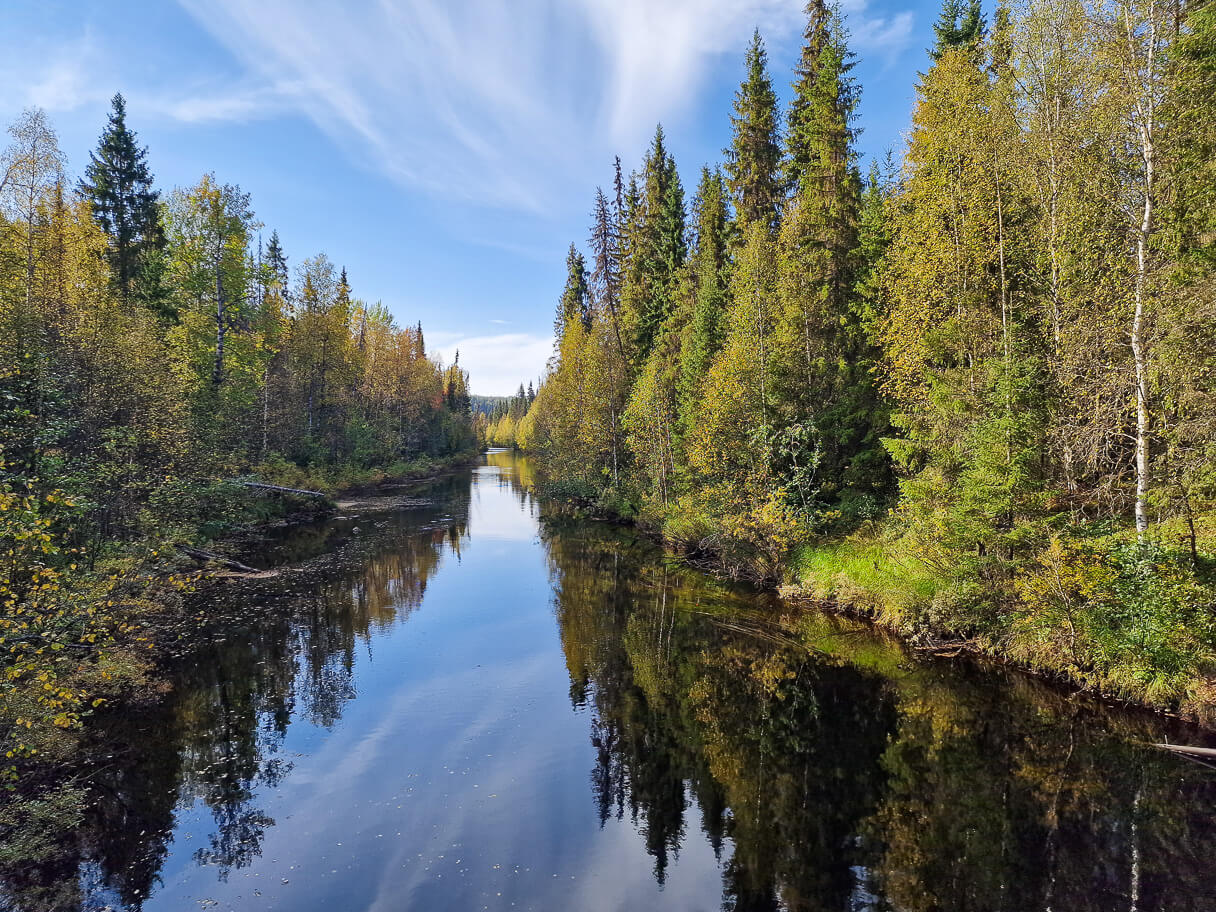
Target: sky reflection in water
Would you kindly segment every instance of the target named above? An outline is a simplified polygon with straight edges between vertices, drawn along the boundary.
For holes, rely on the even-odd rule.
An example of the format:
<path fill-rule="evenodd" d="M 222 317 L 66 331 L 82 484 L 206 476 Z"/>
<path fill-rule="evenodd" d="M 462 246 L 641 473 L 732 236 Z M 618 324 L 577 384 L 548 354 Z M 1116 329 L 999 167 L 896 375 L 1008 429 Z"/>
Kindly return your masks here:
<path fill-rule="evenodd" d="M 426 506 L 353 516 L 284 541 L 273 553 L 310 569 L 224 594 L 247 611 L 248 629 L 225 632 L 181 671 L 164 705 L 105 727 L 119 762 L 97 774 L 99 802 L 85 824 L 63 838 L 64 854 L 5 889 L 27 908 L 378 910 L 567 909 L 1015 910 L 1216 909 L 1216 773 L 1139 745 L 1166 735 L 1201 738 L 1148 718 L 1094 707 L 1012 674 L 912 662 L 897 646 L 848 621 L 786 612 L 774 600 L 673 566 L 632 531 L 562 517 L 532 500 L 521 480 L 530 467 L 508 454 L 490 454 L 487 465 L 432 485 Z"/>

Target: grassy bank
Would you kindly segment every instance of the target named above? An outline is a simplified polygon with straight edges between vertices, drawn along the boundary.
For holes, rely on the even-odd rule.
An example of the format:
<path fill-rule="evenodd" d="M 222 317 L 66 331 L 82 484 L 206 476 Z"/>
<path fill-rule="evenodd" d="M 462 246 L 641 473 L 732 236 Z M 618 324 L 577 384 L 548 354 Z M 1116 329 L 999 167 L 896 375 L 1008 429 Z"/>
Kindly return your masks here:
<path fill-rule="evenodd" d="M 811 598 L 828 607 L 859 613 L 918 642 L 951 642 L 1105 696 L 1180 713 L 1208 725 L 1216 724 L 1216 578 L 1211 558 L 1214 543 L 1210 518 L 1198 526 L 1197 561 L 1177 528 L 1166 525 L 1141 542 L 1130 529 L 1078 529 L 1052 537 L 1036 554 L 1001 578 L 976 578 L 967 566 L 934 561 L 932 551 L 912 541 L 893 524 L 873 525 L 844 538 L 803 545 L 790 555 L 787 593 Z"/>
<path fill-rule="evenodd" d="M 536 481 L 537 494 L 563 502 L 584 515 L 634 523 L 685 559 L 712 572 L 777 587 L 791 600 L 808 600 L 825 609 L 864 617 L 919 646 L 986 655 L 1085 691 L 1216 725 L 1216 559 L 1216 514 L 1196 515 L 1191 522 L 1180 519 L 1159 523 L 1143 540 L 1126 524 L 1070 522 L 1051 516 L 1023 539 L 1010 544 L 999 554 L 967 554 L 934 536 L 925 523 L 897 512 L 865 523 L 849 534 L 816 533 L 795 523 L 767 521 L 760 513 L 744 522 L 711 514 L 689 497 L 665 506 L 649 501 L 622 509 L 612 495 L 575 482 L 543 479 Z"/>
<path fill-rule="evenodd" d="M 287 460 L 280 460 L 264 463 L 255 475 L 257 480 L 283 486 L 317 491 L 333 496 L 347 492 L 389 484 L 404 483 L 424 479 L 450 469 L 472 464 L 478 457 L 478 451 L 470 450 L 449 456 L 437 457 L 418 457 L 369 467 L 350 465 L 321 465 L 301 467 Z"/>

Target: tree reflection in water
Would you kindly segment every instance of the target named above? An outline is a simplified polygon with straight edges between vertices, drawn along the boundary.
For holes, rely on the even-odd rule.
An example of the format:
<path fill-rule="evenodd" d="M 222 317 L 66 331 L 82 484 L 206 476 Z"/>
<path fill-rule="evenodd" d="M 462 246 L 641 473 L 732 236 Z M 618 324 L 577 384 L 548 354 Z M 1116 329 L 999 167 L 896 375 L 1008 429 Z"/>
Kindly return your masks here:
<path fill-rule="evenodd" d="M 448 553 L 458 556 L 467 533 L 469 480 L 466 473 L 435 484 L 428 493 L 433 507 L 370 514 L 294 531 L 269 551 L 283 562 L 303 562 L 301 570 L 270 581 L 238 585 L 211 593 L 200 609 L 219 618 L 210 641 L 198 646 L 170 675 L 172 689 L 166 698 L 98 718 L 88 756 L 102 759 L 95 768 L 82 771 L 91 800 L 83 820 L 57 819 L 51 851 L 17 857 L 0 867 L 0 905 L 35 912 L 93 907 L 85 891 L 125 908 L 138 909 L 155 888 L 178 814 L 194 806 L 208 809 L 215 825 L 207 844 L 193 853 L 196 863 L 214 866 L 221 880 L 259 857 L 265 830 L 276 822 L 257 806 L 257 791 L 275 788 L 292 767 L 281 750 L 291 720 L 300 716 L 319 726 L 332 727 L 356 694 L 352 678 L 358 650 L 371 650 L 372 634 L 404 619 L 421 604 L 428 583 Z"/>
<path fill-rule="evenodd" d="M 1216 908 L 1215 774 L 1145 746 L 1177 732 L 1158 719 L 1105 709 L 1000 669 L 915 661 L 895 644 L 858 623 L 786 608 L 773 597 L 721 584 L 669 562 L 645 539 L 630 530 L 568 518 L 550 504 L 542 510 L 541 539 L 573 707 L 588 714 L 592 755 L 589 806 L 602 825 L 635 831 L 659 884 L 672 883 L 680 855 L 704 839 L 719 862 L 723 910 L 902 910 L 1202 910 Z M 442 561 L 459 557 L 469 529 L 470 478 L 464 473 L 432 487 L 429 507 L 364 515 L 293 533 L 269 552 L 308 571 L 222 590 L 205 609 L 218 620 L 212 637 L 171 672 L 172 690 L 96 720 L 87 757 L 62 795 L 85 789 L 91 802 L 79 817 L 69 801 L 43 803 L 13 827 L 0 854 L 0 904 L 28 910 L 139 909 L 157 884 L 186 819 L 207 833 L 191 858 L 224 878 L 257 859 L 269 827 L 288 828 L 258 804 L 291 774 L 292 760 L 284 746 L 293 719 L 328 730 L 357 696 L 355 668 L 377 637 L 415 611 Z M 484 481 L 528 506 L 528 462 L 498 455 L 507 472 Z M 510 827 L 513 810 L 472 824 Z M 488 600 L 502 598 L 488 577 L 477 589 Z"/>
<path fill-rule="evenodd" d="M 662 561 L 653 548 L 629 531 L 567 519 L 550 507 L 544 527 L 573 702 L 592 707 L 591 740 L 597 755 L 590 783 L 601 820 L 627 815 L 643 836 L 659 880 L 696 825 L 723 862 L 724 910 L 1081 910 L 1216 909 L 1216 878 L 1208 863 L 1216 848 L 1216 776 L 1147 747 L 1166 727 L 1157 719 L 1109 711 L 1006 671 L 917 664 L 896 645 L 859 624 L 818 614 L 789 612 L 772 598 L 718 584 Z M 686 819 L 694 803 L 701 819 Z"/>

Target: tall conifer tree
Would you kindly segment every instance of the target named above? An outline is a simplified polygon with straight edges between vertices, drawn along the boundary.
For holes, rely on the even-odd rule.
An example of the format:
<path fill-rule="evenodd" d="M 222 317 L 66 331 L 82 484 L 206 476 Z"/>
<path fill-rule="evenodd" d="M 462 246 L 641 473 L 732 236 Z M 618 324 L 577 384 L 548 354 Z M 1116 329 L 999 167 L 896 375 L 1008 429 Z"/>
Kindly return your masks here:
<path fill-rule="evenodd" d="M 567 326 L 579 319 L 586 328 L 590 326 L 591 318 L 588 283 L 585 258 L 572 242 L 567 257 L 567 280 L 560 299 L 555 327 L 555 333 L 559 341 Z"/>
<path fill-rule="evenodd" d="M 595 309 L 609 321 L 620 354 L 624 354 L 623 340 L 620 327 L 621 264 L 620 260 L 621 242 L 619 225 L 614 208 L 601 188 L 597 188 L 592 216 L 593 220 L 591 234 L 589 239 L 593 260 L 593 269 L 590 281 L 590 294 Z M 618 198 L 620 191 L 618 158 L 617 184 Z"/>
<path fill-rule="evenodd" d="M 773 231 L 778 223 L 783 195 L 779 173 L 781 156 L 779 115 L 777 99 L 767 68 L 767 55 L 758 29 L 754 34 L 746 58 L 747 76 L 736 95 L 731 119 L 733 132 L 731 146 L 726 151 L 726 172 L 740 222 L 760 222 Z"/>
<path fill-rule="evenodd" d="M 159 218 L 158 193 L 152 186 L 153 178 L 147 164 L 147 149 L 137 146 L 136 136 L 126 125 L 126 102 L 120 93 L 112 98 L 112 108 L 106 128 L 79 184 L 79 191 L 91 202 L 94 216 L 110 239 L 108 255 L 114 283 L 125 304 L 135 293 L 149 258 L 164 248 L 164 237 Z"/>
<path fill-rule="evenodd" d="M 630 330 L 631 360 L 637 370 L 644 363 L 654 344 L 660 328 L 671 313 L 676 273 L 687 255 L 684 196 L 674 160 L 668 152 L 663 131 L 659 124 L 644 162 L 640 184 L 632 175 L 626 195 L 626 209 L 629 214 L 629 254 L 623 296 L 628 326 Z"/>
<path fill-rule="evenodd" d="M 938 21 L 934 24 L 935 44 L 929 52 L 932 59 L 936 62 L 947 50 L 959 48 L 964 49 L 976 49 L 985 35 L 986 25 L 980 0 L 968 0 L 966 7 L 961 0 L 945 0 Z"/>
<path fill-rule="evenodd" d="M 861 181 L 857 170 L 854 122 L 858 91 L 850 74 L 853 64 L 840 18 L 820 0 L 807 5 L 808 25 L 791 107 L 787 143 L 787 178 L 794 193 L 781 232 L 778 264 L 781 301 L 774 342 L 781 352 L 775 372 L 775 404 L 779 426 L 774 452 L 779 475 L 790 480 L 789 490 L 809 509 L 817 501 L 836 501 L 842 493 L 851 464 L 865 445 L 878 446 L 869 433 L 877 398 L 864 356 L 865 340 L 853 299 L 856 276 Z M 868 487 L 868 479 L 852 478 L 853 489 Z"/>
<path fill-rule="evenodd" d="M 680 400 L 685 425 L 690 421 L 703 378 L 724 340 L 730 266 L 729 251 L 730 232 L 727 192 L 721 172 L 703 167 L 694 205 L 695 248 L 692 259 L 694 294 L 692 313 L 687 329 L 687 337 L 681 352 Z"/>

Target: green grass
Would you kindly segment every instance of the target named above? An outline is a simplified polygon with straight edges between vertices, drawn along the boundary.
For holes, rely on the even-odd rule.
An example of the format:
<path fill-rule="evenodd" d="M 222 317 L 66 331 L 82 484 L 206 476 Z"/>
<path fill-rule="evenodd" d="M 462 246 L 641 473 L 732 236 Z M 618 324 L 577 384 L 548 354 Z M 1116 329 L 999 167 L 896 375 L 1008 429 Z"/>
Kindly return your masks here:
<path fill-rule="evenodd" d="M 943 584 L 924 564 L 909 555 L 898 553 L 898 542 L 889 542 L 873 531 L 857 533 L 845 539 L 811 544 L 803 547 L 794 555 L 791 568 L 797 585 L 815 597 L 834 600 L 843 605 L 872 615 L 897 626 L 906 626 L 931 603 Z"/>
<path fill-rule="evenodd" d="M 1023 562 L 1011 578 L 1003 582 L 970 578 L 961 564 L 956 579 L 948 579 L 917 558 L 896 527 L 871 527 L 843 539 L 813 543 L 798 550 L 789 564 L 793 583 L 808 594 L 863 613 L 901 633 L 968 634 L 976 647 L 1034 670 L 1063 678 L 1084 689 L 1202 716 L 1209 711 L 1216 680 L 1216 591 L 1210 547 L 1210 515 L 1199 524 L 1200 566 L 1193 566 L 1181 528 L 1158 526 L 1150 539 L 1138 544 L 1133 529 L 1073 529 L 1054 546 Z"/>

